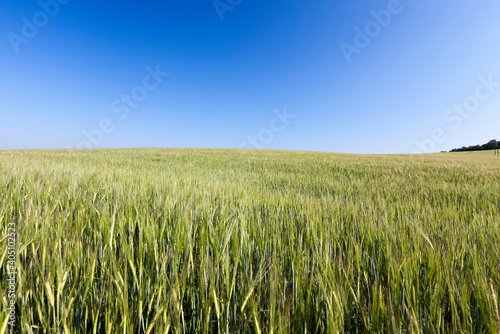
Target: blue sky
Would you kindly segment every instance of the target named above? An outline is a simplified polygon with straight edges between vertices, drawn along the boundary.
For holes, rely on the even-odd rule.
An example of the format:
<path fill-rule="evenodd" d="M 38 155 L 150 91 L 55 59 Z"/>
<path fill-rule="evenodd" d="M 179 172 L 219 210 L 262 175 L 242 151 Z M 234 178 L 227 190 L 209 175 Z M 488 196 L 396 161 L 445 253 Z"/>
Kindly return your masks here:
<path fill-rule="evenodd" d="M 286 0 L 154 1 L 8 0 L 0 2 L 0 149 L 102 147 L 238 147 L 360 153 L 394 153 L 433 152 L 500 139 L 500 2 L 492 0 L 471 1 L 378 1 L 304 1 Z M 457 105 L 466 107 L 465 111 L 453 111 Z M 345 49 L 357 51 L 346 57 Z M 165 74 L 151 76 L 156 71 Z"/>

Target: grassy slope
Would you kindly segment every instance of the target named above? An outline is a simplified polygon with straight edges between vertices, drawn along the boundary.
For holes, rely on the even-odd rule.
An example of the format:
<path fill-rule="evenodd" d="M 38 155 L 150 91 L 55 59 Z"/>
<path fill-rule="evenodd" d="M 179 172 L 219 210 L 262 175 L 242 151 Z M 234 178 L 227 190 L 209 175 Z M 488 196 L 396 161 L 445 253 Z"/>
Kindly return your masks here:
<path fill-rule="evenodd" d="M 417 156 L 365 156 L 306 152 L 161 149 L 77 151 L 0 151 L 0 240 L 9 222 L 16 222 L 18 237 L 18 325 L 27 333 L 33 324 L 50 332 L 124 332 L 163 332 L 168 328 L 173 331 L 268 332 L 348 332 L 399 331 L 404 329 L 414 332 L 496 332 L 496 320 L 488 279 L 498 293 L 500 285 L 500 158 L 478 153 L 453 153 Z M 5 259 L 0 260 L 0 290 L 6 290 Z M 0 326 L 5 318 L 6 299 L 1 300 Z M 6 239 L 2 239 L 0 253 L 6 248 Z"/>

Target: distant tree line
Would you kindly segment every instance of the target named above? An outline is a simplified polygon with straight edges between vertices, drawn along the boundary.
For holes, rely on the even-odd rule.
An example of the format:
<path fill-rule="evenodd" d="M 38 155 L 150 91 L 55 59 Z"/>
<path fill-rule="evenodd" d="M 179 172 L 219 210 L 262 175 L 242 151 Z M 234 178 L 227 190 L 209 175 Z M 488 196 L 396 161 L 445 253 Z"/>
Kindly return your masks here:
<path fill-rule="evenodd" d="M 500 149 L 500 142 L 496 140 L 490 140 L 489 142 L 483 145 L 478 145 L 466 147 L 465 146 L 461 148 L 455 149 L 453 149 L 449 152 L 455 152 L 472 151 L 491 150 L 493 150 Z"/>

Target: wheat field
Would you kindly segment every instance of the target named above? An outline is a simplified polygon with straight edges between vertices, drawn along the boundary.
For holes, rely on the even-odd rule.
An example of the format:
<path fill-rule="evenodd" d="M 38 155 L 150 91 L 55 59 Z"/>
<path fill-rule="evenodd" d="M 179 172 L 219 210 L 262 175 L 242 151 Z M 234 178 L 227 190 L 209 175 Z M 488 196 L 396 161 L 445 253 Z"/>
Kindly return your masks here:
<path fill-rule="evenodd" d="M 466 333 L 499 333 L 498 298 L 500 286 L 500 158 L 485 154 L 452 153 L 424 155 L 355 155 L 308 152 L 200 149 L 105 149 L 101 150 L 56 150 L 0 151 L 0 290 L 7 291 L 7 226 L 16 226 L 16 330 L 20 333 Z M 0 334 L 7 329 L 7 297 L 2 293 L 0 316 Z"/>

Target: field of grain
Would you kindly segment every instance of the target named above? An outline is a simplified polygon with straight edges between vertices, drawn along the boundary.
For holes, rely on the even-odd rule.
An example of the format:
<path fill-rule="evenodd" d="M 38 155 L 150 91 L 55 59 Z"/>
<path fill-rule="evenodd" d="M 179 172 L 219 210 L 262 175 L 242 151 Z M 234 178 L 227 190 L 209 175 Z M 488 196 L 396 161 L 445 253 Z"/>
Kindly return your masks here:
<path fill-rule="evenodd" d="M 494 291 L 498 299 L 500 284 L 500 158 L 491 155 L 454 153 L 414 156 L 351 155 L 307 152 L 182 149 L 128 149 L 124 150 L 37 151 L 0 151 L 0 290 L 7 291 L 7 225 L 16 223 L 16 328 L 22 333 L 359 333 L 380 332 L 401 333 L 498 333 Z M 0 317 L 1 333 L 7 326 L 7 298 L 2 294 Z"/>

